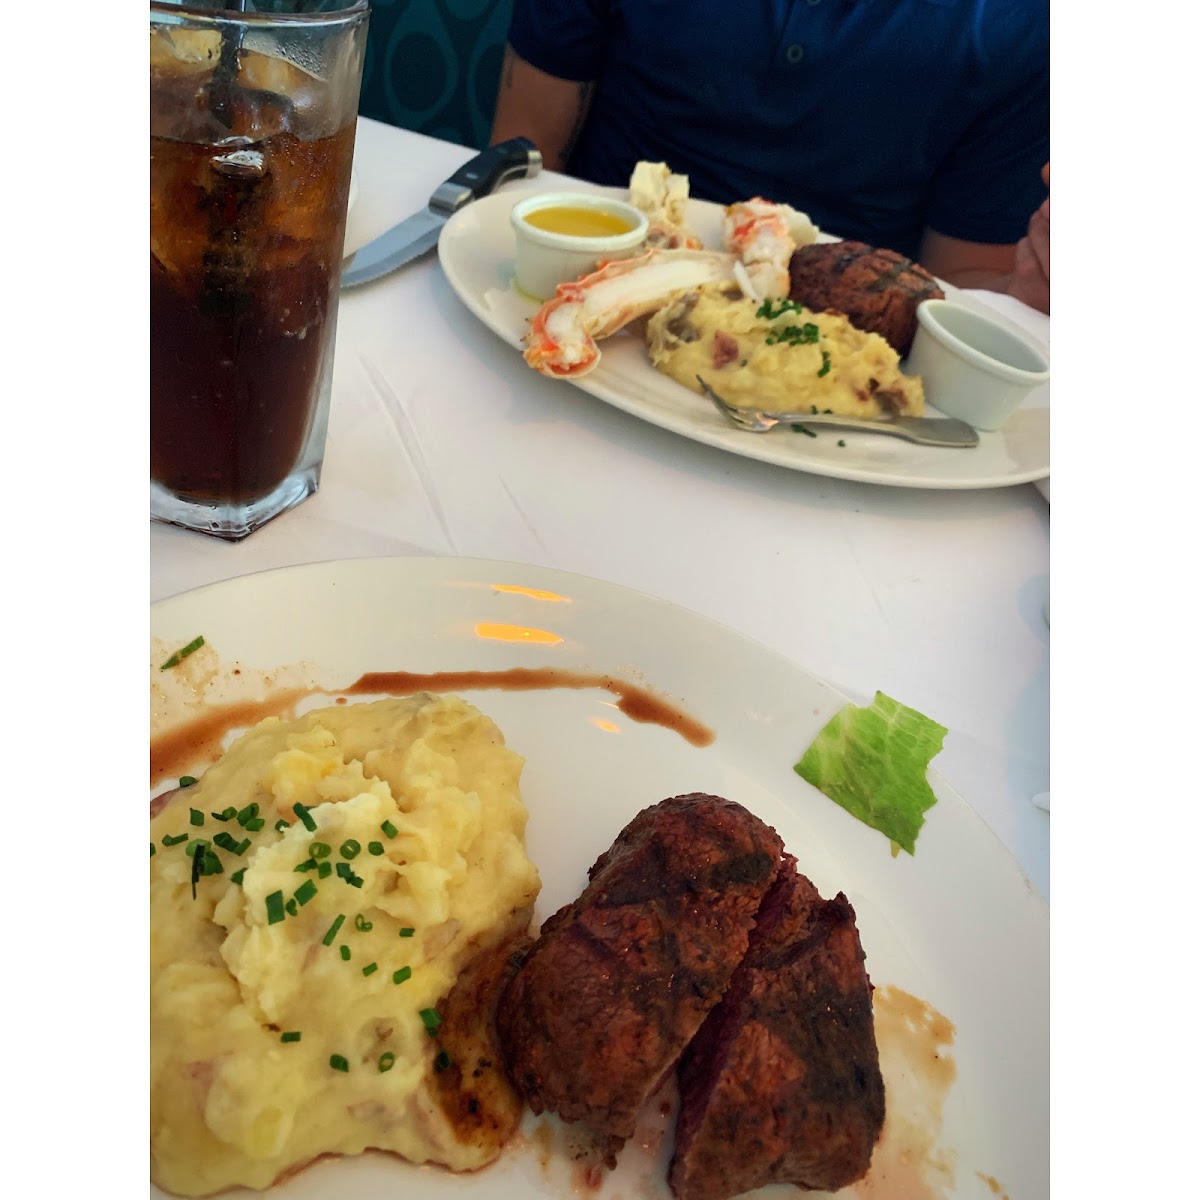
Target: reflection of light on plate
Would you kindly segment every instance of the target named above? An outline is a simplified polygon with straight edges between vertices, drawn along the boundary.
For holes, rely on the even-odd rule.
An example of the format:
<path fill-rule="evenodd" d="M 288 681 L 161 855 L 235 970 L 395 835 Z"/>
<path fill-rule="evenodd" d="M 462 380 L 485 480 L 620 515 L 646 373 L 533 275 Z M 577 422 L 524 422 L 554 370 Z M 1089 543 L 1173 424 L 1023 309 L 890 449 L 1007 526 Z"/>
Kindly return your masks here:
<path fill-rule="evenodd" d="M 482 622 L 475 625 L 474 630 L 477 637 L 490 640 L 528 644 L 556 645 L 563 641 L 562 637 L 549 631 L 535 628 L 499 623 Z"/>
<path fill-rule="evenodd" d="M 509 594 L 519 594 L 533 599 L 551 602 L 560 602 L 571 603 L 571 598 L 549 591 L 528 588 L 517 585 L 501 584 L 491 584 L 493 591 Z"/>
<path fill-rule="evenodd" d="M 590 717 L 589 720 L 595 727 L 603 731 L 616 734 L 621 732 L 620 728 L 614 723 L 605 719 L 597 717 Z"/>

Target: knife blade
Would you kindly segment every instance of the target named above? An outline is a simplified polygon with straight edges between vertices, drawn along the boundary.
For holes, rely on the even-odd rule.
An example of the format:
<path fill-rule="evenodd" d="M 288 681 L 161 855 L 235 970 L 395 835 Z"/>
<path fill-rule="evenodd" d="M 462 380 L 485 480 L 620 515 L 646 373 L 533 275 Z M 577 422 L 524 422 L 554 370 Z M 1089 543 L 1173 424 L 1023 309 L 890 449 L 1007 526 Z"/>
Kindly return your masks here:
<path fill-rule="evenodd" d="M 434 191 L 427 207 L 409 217 L 347 258 L 342 270 L 341 288 L 348 289 L 377 280 L 431 250 L 436 244 L 442 228 L 451 217 L 472 201 L 488 195 L 509 179 L 536 177 L 542 166 L 542 156 L 534 143 L 525 137 L 516 137 L 486 149 L 461 167 Z"/>

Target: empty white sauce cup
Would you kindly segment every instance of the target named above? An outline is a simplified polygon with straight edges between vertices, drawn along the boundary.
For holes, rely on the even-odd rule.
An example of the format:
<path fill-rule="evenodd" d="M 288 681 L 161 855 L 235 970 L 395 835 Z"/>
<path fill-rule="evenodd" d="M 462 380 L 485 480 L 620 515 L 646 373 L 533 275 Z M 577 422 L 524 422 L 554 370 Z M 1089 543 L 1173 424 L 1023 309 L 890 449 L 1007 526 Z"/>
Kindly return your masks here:
<path fill-rule="evenodd" d="M 1028 340 L 1001 324 L 951 300 L 925 300 L 917 309 L 918 330 L 905 364 L 905 374 L 921 376 L 927 401 L 946 415 L 962 419 L 978 429 L 991 432 L 1002 426 L 1034 387 L 1049 379 L 1049 363 L 1041 351 Z"/>

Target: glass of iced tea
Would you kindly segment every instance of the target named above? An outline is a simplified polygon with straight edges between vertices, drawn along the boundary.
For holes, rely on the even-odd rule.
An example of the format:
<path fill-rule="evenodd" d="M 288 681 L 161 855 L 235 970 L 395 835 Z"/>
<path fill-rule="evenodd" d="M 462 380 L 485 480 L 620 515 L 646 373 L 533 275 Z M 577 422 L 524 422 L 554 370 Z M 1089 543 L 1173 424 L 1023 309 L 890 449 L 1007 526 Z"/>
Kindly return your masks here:
<path fill-rule="evenodd" d="M 150 444 L 151 518 L 229 539 L 240 539 L 313 493 L 318 487 L 327 429 L 341 261 L 368 16 L 367 0 L 150 0 L 150 241 Z"/>

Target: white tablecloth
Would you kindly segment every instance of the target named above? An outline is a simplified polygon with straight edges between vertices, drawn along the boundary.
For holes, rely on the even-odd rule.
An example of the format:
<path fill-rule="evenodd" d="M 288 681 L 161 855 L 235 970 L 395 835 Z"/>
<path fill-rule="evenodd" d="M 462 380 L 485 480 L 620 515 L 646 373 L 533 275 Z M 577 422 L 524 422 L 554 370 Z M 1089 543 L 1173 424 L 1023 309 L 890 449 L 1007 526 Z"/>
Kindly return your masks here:
<path fill-rule="evenodd" d="M 705 613 L 775 649 L 863 703 L 879 689 L 948 725 L 950 732 L 935 765 L 1006 844 L 1042 895 L 1049 890 L 1049 817 L 1031 798 L 1049 789 L 1049 508 L 1034 485 L 973 492 L 918 491 L 825 479 L 744 459 L 660 430 L 564 384 L 539 377 L 460 305 L 432 254 L 384 281 L 342 295 L 331 419 L 321 492 L 238 545 L 155 525 L 151 533 L 152 599 L 260 569 L 327 559 L 417 553 L 491 558 L 541 564 L 627 585 Z M 346 241 L 354 249 L 415 210 L 472 151 L 362 119 L 355 158 L 356 192 Z M 1025 311 L 1046 341 L 1039 315 Z"/>

